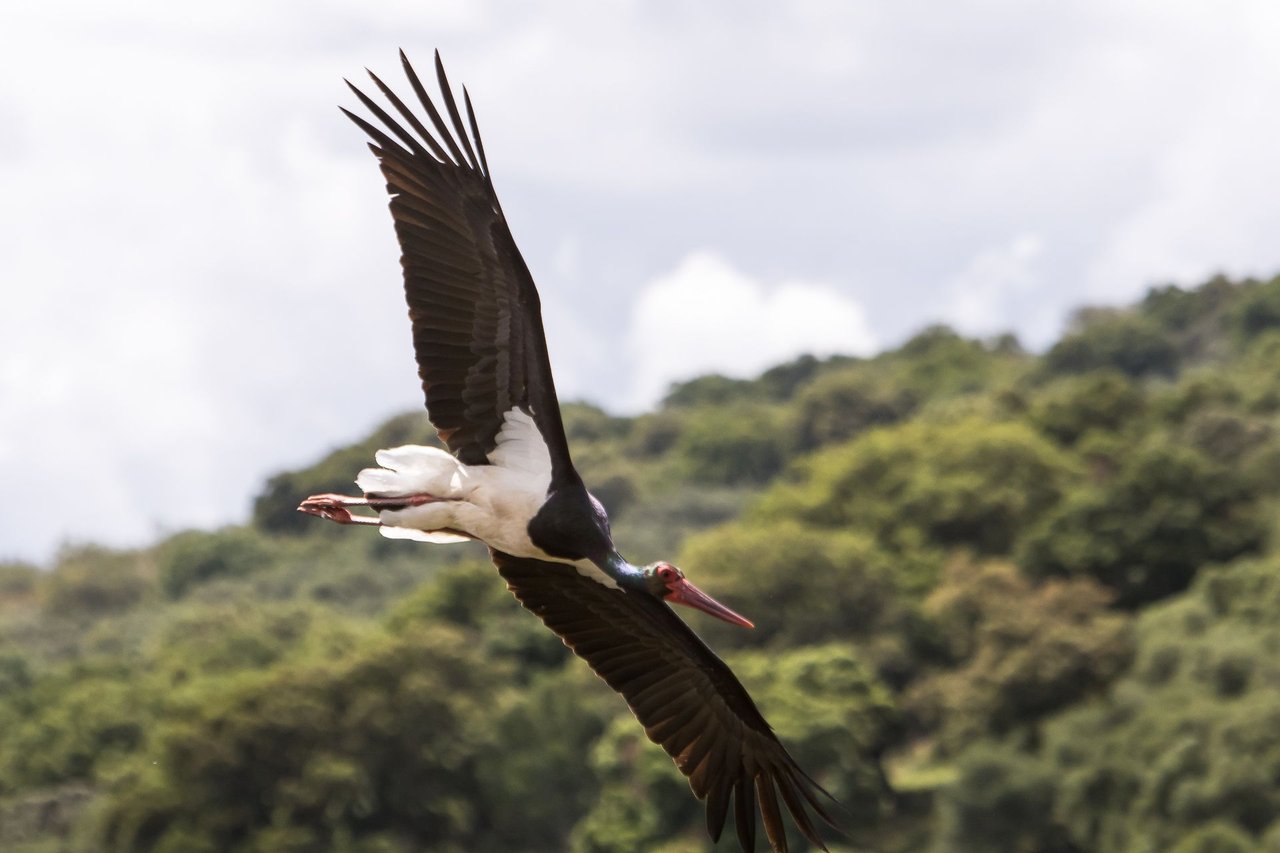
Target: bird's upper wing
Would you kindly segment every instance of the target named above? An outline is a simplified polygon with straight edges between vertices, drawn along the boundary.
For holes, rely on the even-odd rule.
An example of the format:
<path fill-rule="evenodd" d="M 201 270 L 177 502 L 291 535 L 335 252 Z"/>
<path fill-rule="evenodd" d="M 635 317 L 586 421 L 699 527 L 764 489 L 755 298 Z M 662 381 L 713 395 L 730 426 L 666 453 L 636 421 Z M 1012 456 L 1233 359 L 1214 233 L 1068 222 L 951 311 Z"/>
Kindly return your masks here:
<path fill-rule="evenodd" d="M 392 198 L 390 205 L 399 242 L 416 357 L 430 419 L 451 451 L 467 464 L 487 464 L 507 411 L 518 406 L 531 413 L 551 454 L 554 482 L 574 477 L 551 373 L 535 284 L 514 242 L 495 193 L 469 96 L 464 92 L 469 137 L 437 53 L 436 70 L 449 127 L 402 51 L 403 69 L 435 133 L 371 71 L 369 76 L 413 133 L 352 85 L 351 89 L 384 129 L 344 109 L 344 113 L 369 135 Z"/>
<path fill-rule="evenodd" d="M 756 802 L 773 850 L 788 850 L 777 794 L 804 835 L 816 846 L 826 849 L 805 808 L 805 803 L 827 822 L 833 822 L 818 798 L 826 793 L 805 774 L 785 750 L 735 675 L 664 602 L 644 593 L 611 588 L 582 575 L 571 565 L 519 558 L 493 550 L 492 559 L 521 605 L 533 612 L 627 702 L 649 737 L 671 756 L 698 798 L 705 801 L 708 833 L 718 841 L 733 794 L 737 834 L 744 850 L 754 850 Z"/>

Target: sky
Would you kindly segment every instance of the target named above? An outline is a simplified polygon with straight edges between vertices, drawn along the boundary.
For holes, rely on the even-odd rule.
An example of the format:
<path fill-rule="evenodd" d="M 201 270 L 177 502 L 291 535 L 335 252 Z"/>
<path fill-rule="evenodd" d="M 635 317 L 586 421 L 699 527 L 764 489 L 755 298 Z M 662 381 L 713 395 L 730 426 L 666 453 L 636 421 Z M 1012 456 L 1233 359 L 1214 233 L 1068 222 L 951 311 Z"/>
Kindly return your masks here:
<path fill-rule="evenodd" d="M 1078 306 L 1130 303 L 1154 283 L 1193 285 L 1216 273 L 1268 276 L 1280 271 L 1280 5 L 1273 2 L 920 2 L 584 0 L 172 1 L 9 0 L 0 7 L 0 479 L 10 496 L 0 517 L 0 558 L 48 562 L 66 544 L 138 545 L 179 529 L 243 522 L 264 479 L 360 437 L 388 416 L 421 406 L 383 183 L 359 133 L 335 107 L 356 104 L 341 82 L 371 68 L 403 90 L 397 48 L 426 68 L 439 47 L 454 83 L 471 91 L 502 206 L 539 286 L 560 395 L 627 414 L 654 404 L 671 382 L 713 370 L 742 377 L 803 352 L 871 354 L 939 321 L 978 337 L 1011 331 L 1033 349 L 1050 344 Z"/>

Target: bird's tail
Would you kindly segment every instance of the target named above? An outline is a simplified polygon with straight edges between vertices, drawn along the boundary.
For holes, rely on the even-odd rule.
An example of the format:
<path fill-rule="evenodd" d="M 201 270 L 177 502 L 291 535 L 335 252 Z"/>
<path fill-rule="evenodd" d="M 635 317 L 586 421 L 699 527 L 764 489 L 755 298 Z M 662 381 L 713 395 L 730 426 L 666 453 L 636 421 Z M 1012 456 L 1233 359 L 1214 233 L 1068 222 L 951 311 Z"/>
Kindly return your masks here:
<path fill-rule="evenodd" d="M 412 539 L 436 543 L 461 542 L 471 538 L 451 528 L 454 523 L 453 502 L 462 497 L 465 477 L 465 465 L 448 453 L 433 447 L 409 445 L 378 451 L 374 457 L 380 467 L 363 469 L 355 481 L 368 499 L 380 499 L 404 497 L 418 499 L 393 509 L 382 509 L 379 514 L 382 525 L 380 531 L 384 537 Z"/>
<path fill-rule="evenodd" d="M 448 453 L 435 447 L 407 445 L 378 451 L 374 457 L 380 467 L 363 469 L 357 476 L 356 483 L 367 497 L 396 497 L 426 494 L 445 500 L 456 498 L 461 485 L 464 465 Z"/>

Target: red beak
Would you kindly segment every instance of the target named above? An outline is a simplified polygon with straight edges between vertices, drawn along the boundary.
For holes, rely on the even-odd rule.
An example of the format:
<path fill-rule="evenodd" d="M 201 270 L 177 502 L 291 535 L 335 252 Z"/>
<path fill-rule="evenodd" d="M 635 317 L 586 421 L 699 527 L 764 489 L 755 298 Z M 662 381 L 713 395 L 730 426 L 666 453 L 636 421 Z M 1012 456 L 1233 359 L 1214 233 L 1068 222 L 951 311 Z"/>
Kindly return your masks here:
<path fill-rule="evenodd" d="M 753 623 L 703 592 L 686 579 L 681 578 L 669 587 L 671 593 L 665 598 L 668 602 L 692 607 L 729 623 L 748 628 L 755 628 Z"/>

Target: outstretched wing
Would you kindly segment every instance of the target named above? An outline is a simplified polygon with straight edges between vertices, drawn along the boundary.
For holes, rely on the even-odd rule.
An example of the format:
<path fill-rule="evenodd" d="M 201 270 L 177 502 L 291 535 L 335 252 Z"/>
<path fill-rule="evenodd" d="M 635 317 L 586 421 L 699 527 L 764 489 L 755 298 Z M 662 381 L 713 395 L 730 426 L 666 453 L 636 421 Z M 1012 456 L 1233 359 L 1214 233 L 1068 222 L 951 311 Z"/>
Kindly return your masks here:
<path fill-rule="evenodd" d="M 348 84 L 383 129 L 344 109 L 345 114 L 368 134 L 391 195 L 390 206 L 402 252 L 402 264 L 417 363 L 431 421 L 451 451 L 466 464 L 487 464 L 506 412 L 518 406 L 531 414 L 550 452 L 554 483 L 575 480 L 552 378 L 535 284 L 514 242 L 495 193 L 469 96 L 464 92 L 469 137 L 437 52 L 436 70 L 449 127 L 402 51 L 404 71 L 433 131 L 371 71 L 369 76 L 412 132 L 354 86 Z"/>
<path fill-rule="evenodd" d="M 521 605 L 533 612 L 628 703 L 649 737 L 671 756 L 699 799 L 705 801 L 708 833 L 718 841 L 732 796 L 738 837 L 744 850 L 754 850 L 757 802 L 772 849 L 787 851 L 778 795 L 801 832 L 816 846 L 826 849 L 806 809 L 806 804 L 830 824 L 832 820 L 818 799 L 827 793 L 805 774 L 785 750 L 735 675 L 664 602 L 647 594 L 608 587 L 578 573 L 572 566 L 516 557 L 493 550 L 494 563 Z"/>

